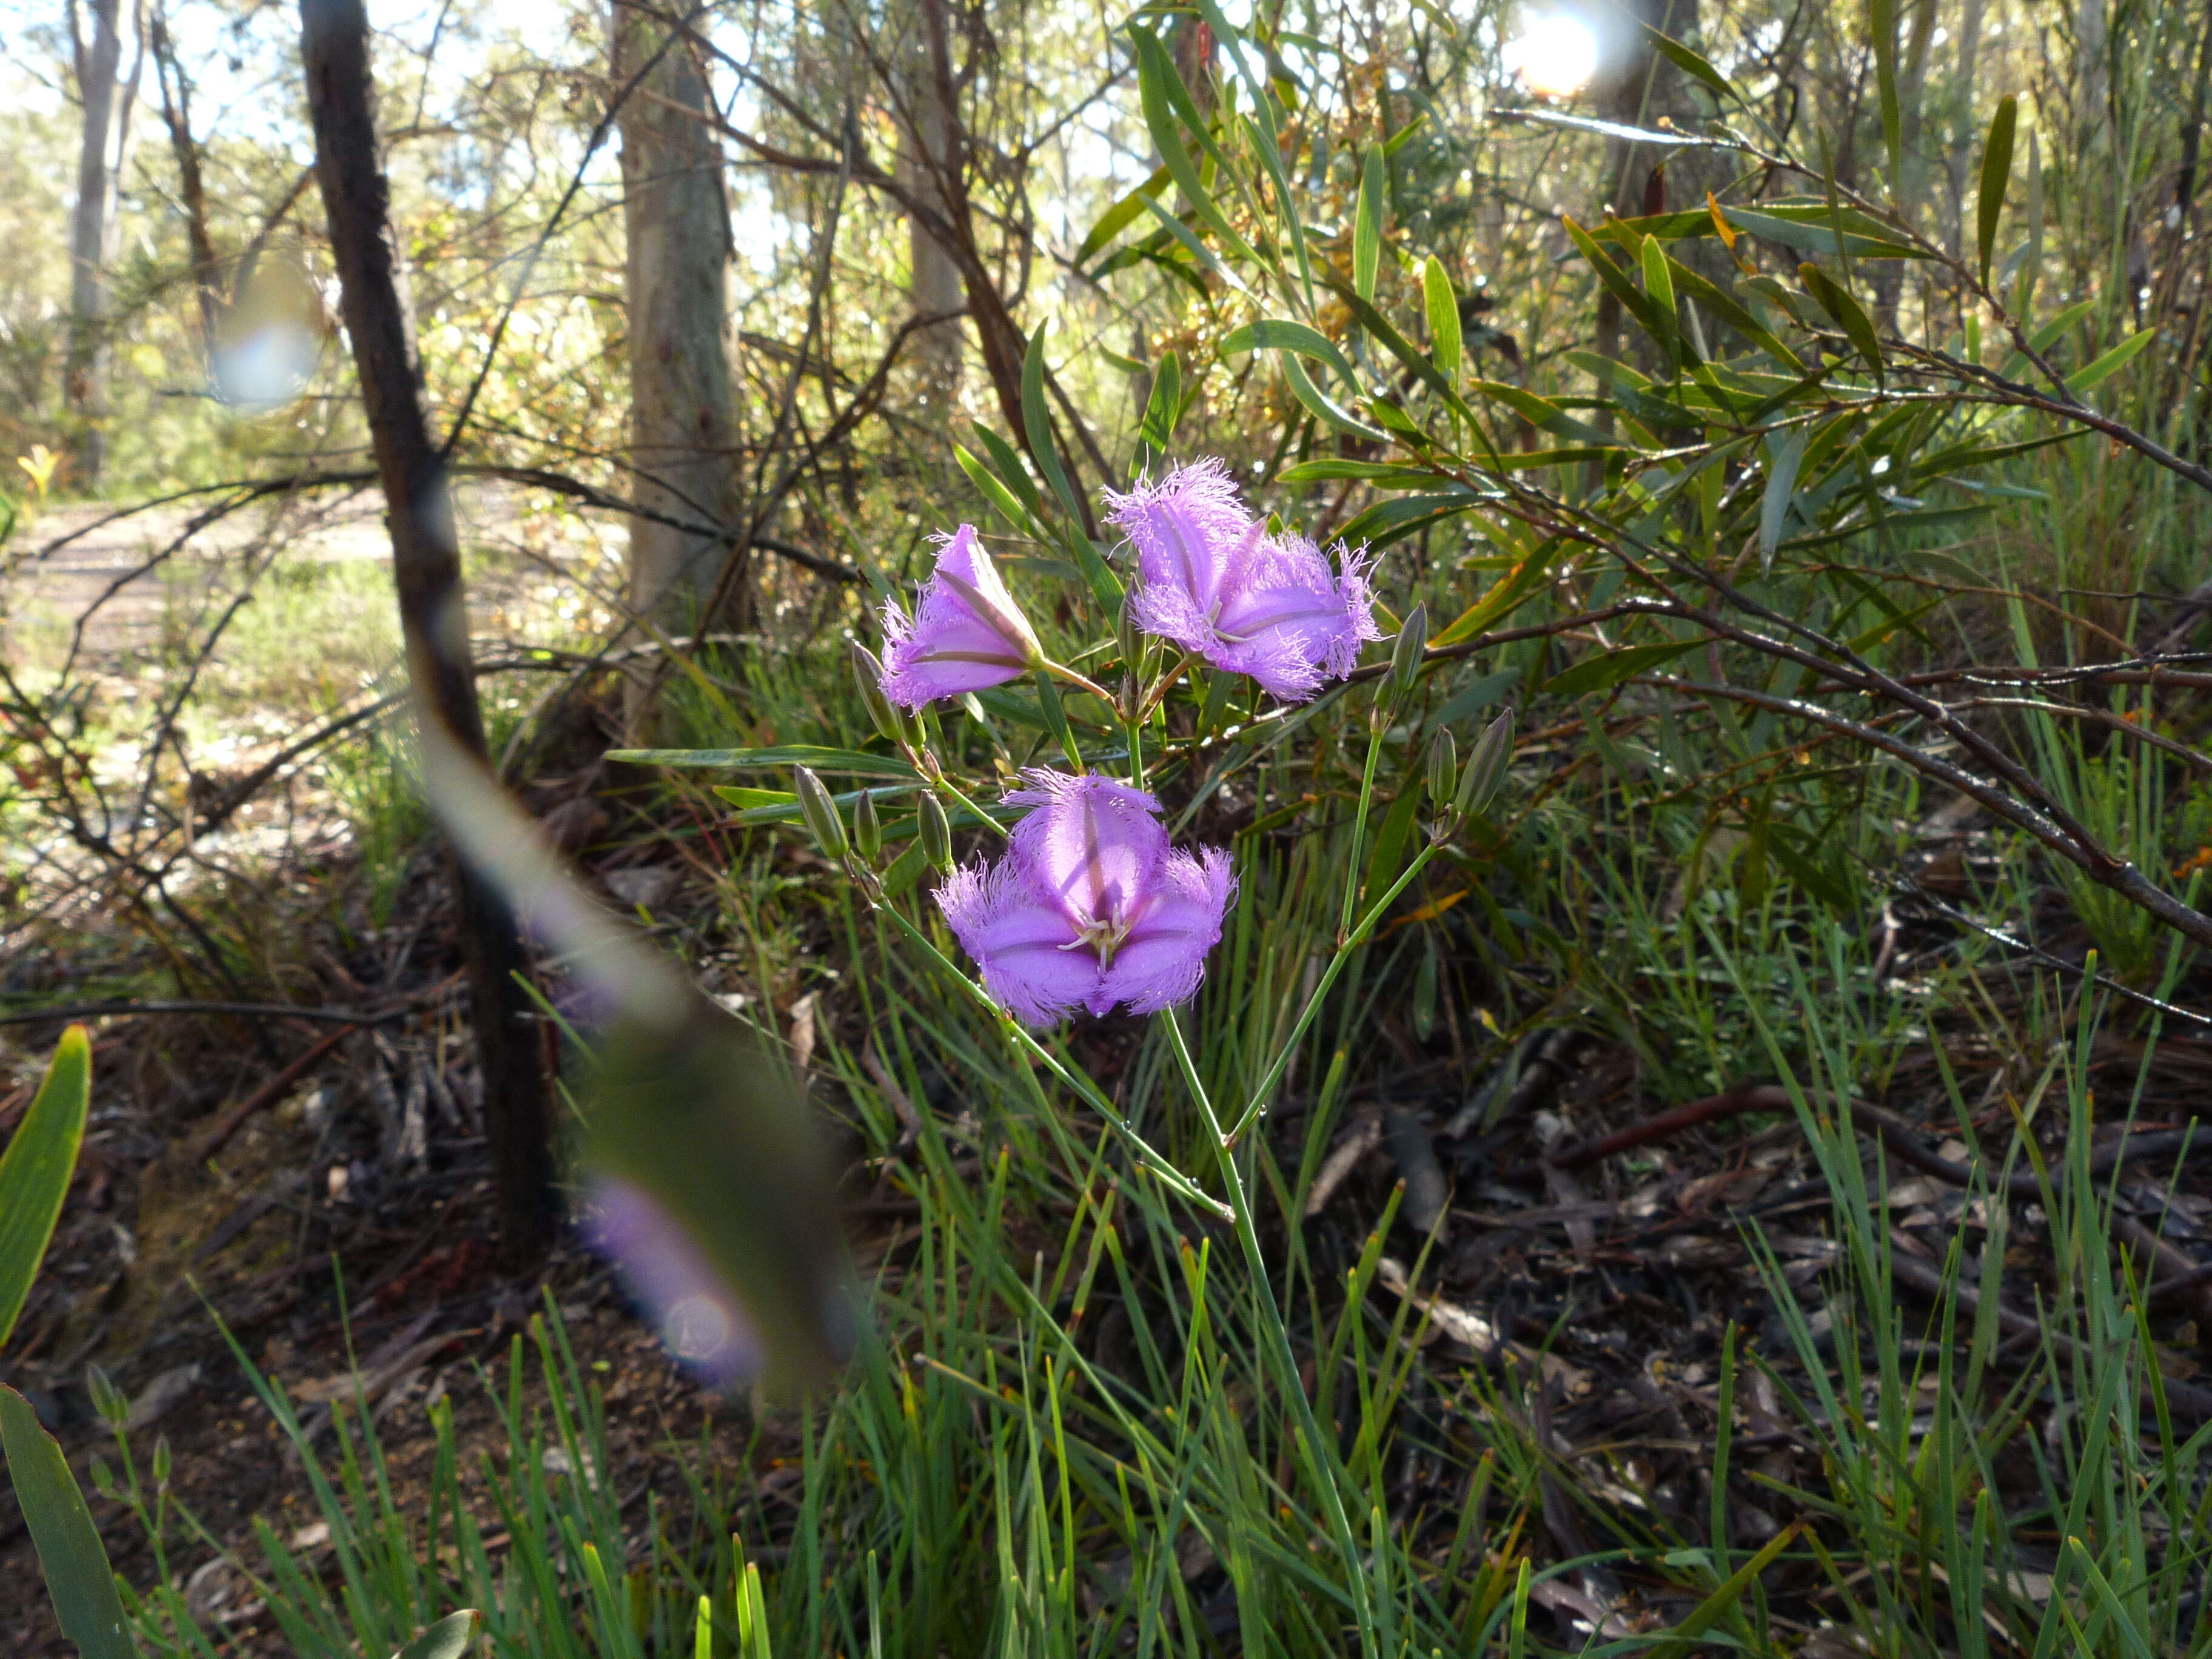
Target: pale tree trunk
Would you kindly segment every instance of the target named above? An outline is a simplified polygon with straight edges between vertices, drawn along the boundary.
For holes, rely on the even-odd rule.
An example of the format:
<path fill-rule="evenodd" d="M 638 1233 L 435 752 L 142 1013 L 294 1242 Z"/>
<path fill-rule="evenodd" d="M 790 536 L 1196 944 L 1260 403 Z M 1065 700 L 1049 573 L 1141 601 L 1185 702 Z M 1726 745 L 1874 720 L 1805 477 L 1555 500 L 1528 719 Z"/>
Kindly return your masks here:
<path fill-rule="evenodd" d="M 70 426 L 70 446 L 77 483 L 86 489 L 96 489 L 106 458 L 105 399 L 108 352 L 107 329 L 112 295 L 108 275 L 115 219 L 115 194 L 128 142 L 130 116 L 145 52 L 142 28 L 137 59 L 126 82 L 121 75 L 123 49 L 121 0 L 87 0 L 93 35 L 86 41 L 76 0 L 69 10 L 75 70 L 82 115 L 76 194 L 70 229 L 70 315 L 63 383 L 65 406 Z"/>
<path fill-rule="evenodd" d="M 611 15 L 611 67 L 620 109 L 626 240 L 626 290 L 632 401 L 629 459 L 635 504 L 694 524 L 728 528 L 735 520 L 734 398 L 726 333 L 726 274 L 732 245 L 708 85 L 696 51 L 663 15 L 629 0 L 614 0 Z M 709 620 L 697 614 L 720 588 L 726 598 L 714 623 L 742 628 L 750 617 L 750 590 L 744 571 L 722 580 L 731 544 L 720 534 L 701 534 L 641 518 L 632 520 L 629 545 L 629 601 L 634 611 L 665 633 Z M 657 683 L 642 678 L 630 684 L 625 719 L 633 742 L 650 742 Z"/>
<path fill-rule="evenodd" d="M 917 17 L 909 49 L 902 54 L 908 72 L 900 90 L 906 123 L 897 160 L 898 176 L 916 201 L 949 224 L 956 192 L 948 187 L 949 169 L 959 164 L 955 134 L 954 90 L 946 42 L 940 28 L 932 28 L 927 17 Z M 915 318 L 950 318 L 923 328 L 915 337 L 926 386 L 925 409 L 949 418 L 957 407 L 963 340 L 957 313 L 965 311 L 964 289 L 958 261 L 919 213 L 909 213 L 909 307 Z"/>

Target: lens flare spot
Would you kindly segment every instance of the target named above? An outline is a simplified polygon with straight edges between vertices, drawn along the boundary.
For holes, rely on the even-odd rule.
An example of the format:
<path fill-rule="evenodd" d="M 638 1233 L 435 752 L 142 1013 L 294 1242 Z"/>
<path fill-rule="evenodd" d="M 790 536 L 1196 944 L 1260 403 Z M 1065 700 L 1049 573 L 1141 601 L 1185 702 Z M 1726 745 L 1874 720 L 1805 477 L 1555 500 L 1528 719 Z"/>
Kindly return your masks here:
<path fill-rule="evenodd" d="M 1555 98 L 1571 97 L 1594 79 L 1599 65 L 1599 42 L 1591 27 L 1583 20 L 1568 14 L 1555 12 L 1528 15 L 1519 35 L 1506 44 L 1501 54 L 1502 66 L 1533 93 Z"/>

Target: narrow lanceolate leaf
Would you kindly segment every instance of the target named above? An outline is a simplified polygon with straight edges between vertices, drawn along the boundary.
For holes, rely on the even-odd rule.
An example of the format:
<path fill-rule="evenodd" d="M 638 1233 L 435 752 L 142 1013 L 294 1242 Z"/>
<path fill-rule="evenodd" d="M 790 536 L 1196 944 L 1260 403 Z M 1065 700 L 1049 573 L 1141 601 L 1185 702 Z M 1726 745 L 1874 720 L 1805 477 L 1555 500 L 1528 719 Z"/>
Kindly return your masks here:
<path fill-rule="evenodd" d="M 2028 316 L 2036 279 L 2042 261 L 2044 196 L 2038 134 L 2031 130 L 2028 140 L 2027 184 L 2026 208 L 2027 237 L 2025 252 L 2016 278 L 2014 307 L 2015 316 Z"/>
<path fill-rule="evenodd" d="M 467 1649 L 475 1633 L 480 1616 L 474 1609 L 464 1609 L 439 1620 L 393 1656 L 392 1659 L 458 1659 Z"/>
<path fill-rule="evenodd" d="M 1705 1632 L 1729 1613 L 1750 1591 L 1762 1572 L 1806 1528 L 1802 1521 L 1784 1528 L 1684 1619 L 1661 1644 L 1646 1650 L 1650 1659 L 1680 1659 Z"/>
<path fill-rule="evenodd" d="M 1903 202 L 1901 115 L 1897 71 L 1897 0 L 1870 0 L 1869 12 L 1876 65 L 1880 111 L 1886 147 L 1897 200 Z"/>
<path fill-rule="evenodd" d="M 820 772 L 910 779 L 916 775 L 914 768 L 902 757 L 808 744 L 792 744 L 765 748 L 682 750 L 654 749 L 610 750 L 605 758 L 641 765 L 658 765 L 679 769 L 764 769 L 805 765 Z"/>
<path fill-rule="evenodd" d="M 65 1031 L 36 1097 L 0 1160 L 0 1347 L 3 1347 L 27 1297 L 72 1177 L 87 1118 L 90 1071 L 90 1044 L 84 1026 L 71 1026 Z"/>
<path fill-rule="evenodd" d="M 2124 368 L 2150 343 L 2158 331 L 2154 328 L 2143 330 L 2104 353 L 2067 378 L 2066 383 L 2069 389 L 2078 396 L 2093 390 Z"/>
<path fill-rule="evenodd" d="M 2012 161 L 2017 118 L 2017 100 L 2009 95 L 1999 102 L 1986 143 L 1980 178 L 1978 206 L 1978 252 L 1980 279 L 1987 284 Z"/>
<path fill-rule="evenodd" d="M 1142 183 L 1113 204 L 1094 225 L 1074 255 L 1073 263 L 1079 266 L 1114 241 L 1130 225 L 1144 216 L 1146 198 L 1156 200 L 1170 180 L 1170 169 L 1164 165 Z"/>
<path fill-rule="evenodd" d="M 64 1634 L 76 1645 L 82 1659 L 138 1659 L 125 1628 L 125 1614 L 109 1562 L 81 1492 L 57 1443 L 43 1430 L 28 1402 L 11 1389 L 0 1388 L 0 1447 L 4 1447 L 8 1471 Z"/>
<path fill-rule="evenodd" d="M 1698 647 L 1705 641 L 1678 642 L 1622 647 L 1571 665 L 1540 688 L 1547 694 L 1577 696 L 1607 690 L 1638 673 L 1647 672 Z"/>
<path fill-rule="evenodd" d="M 1663 246 L 1656 237 L 1645 237 L 1639 253 L 1646 294 L 1651 301 L 1656 321 L 1659 343 L 1670 363 L 1679 360 L 1680 349 L 1676 297 Z"/>
<path fill-rule="evenodd" d="M 1297 355 L 1285 350 L 1279 359 L 1286 382 L 1302 406 L 1333 429 L 1376 442 L 1389 442 L 1389 434 L 1359 419 L 1314 383 Z"/>
<path fill-rule="evenodd" d="M 1743 102 L 1742 95 L 1703 55 L 1645 23 L 1639 22 L 1646 40 L 1656 51 L 1711 91 L 1718 100 Z"/>
<path fill-rule="evenodd" d="M 1044 326 L 1041 325 L 1033 332 L 1025 352 L 1021 382 L 1024 427 L 1030 450 L 1046 481 L 1073 521 L 1081 522 L 1081 507 L 1061 465 L 1054 439 L 1045 392 Z"/>
<path fill-rule="evenodd" d="M 1883 375 L 1884 365 L 1871 319 L 1857 300 L 1817 266 L 1808 264 L 1800 265 L 1800 276 L 1805 288 L 1836 322 L 1877 379 Z"/>
<path fill-rule="evenodd" d="M 1424 266 L 1424 299 L 1431 343 L 1431 355 L 1439 372 L 1455 385 L 1461 374 L 1462 343 L 1456 297 L 1449 276 L 1439 258 L 1431 254 Z"/>
<path fill-rule="evenodd" d="M 1135 469 L 1140 475 L 1151 463 L 1167 452 L 1182 410 L 1182 379 L 1179 356 L 1171 350 L 1164 354 L 1154 374 L 1147 405 L 1139 426 L 1139 452 Z"/>
<path fill-rule="evenodd" d="M 1358 380 L 1350 361 L 1334 342 L 1308 325 L 1288 319 L 1262 319 L 1243 325 L 1223 338 L 1219 350 L 1227 356 L 1262 349 L 1275 349 L 1298 354 L 1327 363 L 1350 386 L 1357 388 Z"/>
<path fill-rule="evenodd" d="M 1231 226 L 1203 184 L 1182 139 L 1187 130 L 1228 176 L 1227 169 L 1190 100 L 1166 48 L 1150 30 L 1132 23 L 1128 33 L 1137 49 L 1141 109 L 1150 134 L 1173 179 L 1194 213 L 1232 254 L 1255 265 L 1264 264 Z M 1158 211 L 1158 204 L 1147 196 L 1141 199 Z"/>
<path fill-rule="evenodd" d="M 1765 441 L 1769 464 L 1768 475 L 1761 499 L 1759 538 L 1762 564 L 1771 564 L 1783 533 L 1808 437 L 1808 429 L 1801 426 L 1769 435 Z"/>
<path fill-rule="evenodd" d="M 1381 248 L 1381 213 L 1385 185 L 1383 158 L 1380 149 L 1370 147 L 1365 156 L 1357 206 L 1353 240 L 1353 272 L 1355 289 L 1363 299 L 1372 300 L 1376 289 Z"/>

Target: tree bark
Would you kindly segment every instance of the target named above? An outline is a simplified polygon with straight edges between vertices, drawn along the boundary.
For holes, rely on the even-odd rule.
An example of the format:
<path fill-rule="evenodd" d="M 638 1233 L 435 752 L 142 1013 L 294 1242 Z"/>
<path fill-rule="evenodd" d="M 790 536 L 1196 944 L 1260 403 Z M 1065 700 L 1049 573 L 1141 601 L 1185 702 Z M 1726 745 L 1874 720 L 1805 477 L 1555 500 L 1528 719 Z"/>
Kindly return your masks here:
<path fill-rule="evenodd" d="M 708 79 L 691 45 L 649 7 L 631 0 L 614 0 L 610 15 L 610 62 L 617 94 L 629 88 L 619 114 L 624 194 L 633 500 L 639 507 L 693 522 L 729 526 L 735 520 L 734 397 L 726 337 L 726 284 L 731 233 Z M 666 633 L 688 632 L 690 623 L 742 630 L 750 620 L 749 572 L 724 585 L 723 614 L 711 620 L 688 616 L 714 595 L 730 554 L 727 542 L 639 518 L 629 529 L 629 599 L 635 612 Z M 625 719 L 632 743 L 651 743 L 657 682 L 640 678 L 629 684 Z"/>
<path fill-rule="evenodd" d="M 114 216 L 114 198 L 138 70 L 134 68 L 128 88 L 122 82 L 121 0 L 87 0 L 94 32 L 88 43 L 83 39 L 75 0 L 70 9 L 75 70 L 82 117 L 76 191 L 70 231 L 70 296 L 63 384 L 65 407 L 71 429 L 69 446 L 77 481 L 87 490 L 97 488 L 106 455 L 106 408 L 108 317 L 112 296 L 108 276 Z"/>
<path fill-rule="evenodd" d="M 395 283 L 396 253 L 374 120 L 367 15 L 361 0 L 301 0 L 304 64 L 320 185 L 348 331 L 383 491 L 411 689 L 418 715 L 480 762 L 488 755 L 471 661 L 467 611 L 443 457 L 432 439 L 421 402 L 419 376 Z M 516 922 L 505 903 L 449 848 L 449 866 L 459 910 L 502 1241 L 516 1261 L 535 1259 L 551 1243 L 558 1216 L 549 1098 L 531 1002 L 519 977 L 528 964 Z"/>
<path fill-rule="evenodd" d="M 902 58 L 908 71 L 898 91 L 905 120 L 896 170 L 910 194 L 941 222 L 951 222 L 953 191 L 947 185 L 948 173 L 958 161 L 954 144 L 955 98 L 948 49 L 942 30 L 921 22 Z M 910 308 L 916 318 L 946 317 L 966 309 L 959 262 L 921 213 L 908 212 Z M 961 323 L 957 317 L 922 328 L 915 341 L 925 380 L 924 409 L 949 420 L 957 410 L 963 345 Z"/>
<path fill-rule="evenodd" d="M 185 213 L 187 242 L 200 319 L 203 359 L 211 365 L 216 345 L 216 331 L 224 301 L 220 270 L 209 226 L 199 146 L 192 132 L 190 99 L 192 87 L 176 57 L 167 29 L 165 9 L 157 8 L 150 19 L 149 38 L 156 68 L 161 111 L 179 177 L 179 198 Z"/>

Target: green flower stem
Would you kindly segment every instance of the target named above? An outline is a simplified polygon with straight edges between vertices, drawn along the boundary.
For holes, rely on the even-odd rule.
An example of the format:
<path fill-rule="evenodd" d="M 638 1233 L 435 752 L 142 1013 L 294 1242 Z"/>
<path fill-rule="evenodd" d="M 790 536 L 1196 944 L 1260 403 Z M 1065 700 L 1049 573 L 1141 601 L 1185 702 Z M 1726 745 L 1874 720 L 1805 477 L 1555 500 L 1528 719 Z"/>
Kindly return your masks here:
<path fill-rule="evenodd" d="M 1353 952 L 1364 942 L 1384 913 L 1436 854 L 1439 848 L 1433 842 L 1422 848 L 1410 866 L 1346 936 L 1302 1011 L 1292 1030 L 1278 1052 L 1258 1086 L 1255 1089 L 1230 1135 L 1232 1142 L 1242 1136 L 1262 1109 L 1267 1097 L 1282 1075 L 1329 992 Z"/>
<path fill-rule="evenodd" d="M 1277 1349 L 1276 1359 L 1281 1369 L 1281 1392 L 1290 1399 L 1308 1477 L 1322 1498 L 1338 1550 L 1342 1557 L 1364 1646 L 1371 1646 L 1373 1622 L 1367 1592 L 1367 1574 L 1337 1484 L 1322 1464 L 1321 1449 L 1326 1444 L 1298 1374 L 1297 1356 L 1274 1292 L 1248 1194 L 1232 1150 L 1190 1054 L 1176 1009 L 1170 1007 L 1161 1013 L 1182 1074 L 1210 1131 L 1231 1211 L 1233 1225 L 1261 1310 L 1265 1335 Z"/>
<path fill-rule="evenodd" d="M 950 798 L 1005 841 L 1010 837 L 1010 831 L 975 803 L 940 771 L 931 787 Z"/>
<path fill-rule="evenodd" d="M 1045 658 L 1036 665 L 1039 672 L 1059 679 L 1078 690 L 1087 692 L 1099 698 L 1109 709 L 1116 707 L 1116 700 L 1103 689 L 1076 669 Z"/>
<path fill-rule="evenodd" d="M 1370 720 L 1370 737 L 1353 823 L 1339 927 L 1340 951 L 1346 941 L 1352 927 L 1361 882 L 1360 859 L 1365 823 L 1370 811 L 1384 725 L 1379 708 Z M 1378 687 L 1377 698 L 1383 695 Z"/>
<path fill-rule="evenodd" d="M 932 939 L 892 905 L 884 904 L 878 908 L 908 939 L 917 945 L 998 1021 L 1018 1048 L 1043 1065 L 1096 1110 L 1156 1176 L 1177 1195 L 1200 1206 L 1221 1220 L 1234 1220 L 1233 1211 L 1197 1188 L 1134 1129 L 1091 1079 L 1067 1066 L 994 1001 L 985 990 L 941 951 Z"/>

